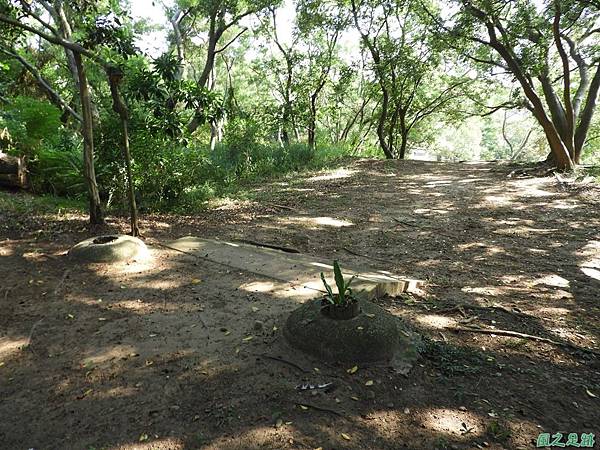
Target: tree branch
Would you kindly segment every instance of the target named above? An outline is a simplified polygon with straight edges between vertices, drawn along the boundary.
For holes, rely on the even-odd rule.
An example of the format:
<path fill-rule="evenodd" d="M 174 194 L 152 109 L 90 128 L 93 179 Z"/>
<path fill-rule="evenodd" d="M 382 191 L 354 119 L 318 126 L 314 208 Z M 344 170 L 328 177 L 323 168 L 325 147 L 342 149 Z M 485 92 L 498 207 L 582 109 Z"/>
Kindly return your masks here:
<path fill-rule="evenodd" d="M 82 122 L 82 117 L 67 104 L 55 90 L 51 87 L 49 83 L 39 72 L 36 68 L 17 53 L 0 47 L 0 52 L 1 52 L 15 59 L 29 71 L 36 79 L 38 83 L 45 91 L 52 103 L 53 103 L 60 108 L 69 112 L 77 121 Z"/>
<path fill-rule="evenodd" d="M 247 28 L 243 28 L 240 32 L 225 45 L 221 48 L 214 51 L 215 54 L 217 54 L 224 51 L 225 50 L 235 41 L 244 33 L 248 30 Z"/>

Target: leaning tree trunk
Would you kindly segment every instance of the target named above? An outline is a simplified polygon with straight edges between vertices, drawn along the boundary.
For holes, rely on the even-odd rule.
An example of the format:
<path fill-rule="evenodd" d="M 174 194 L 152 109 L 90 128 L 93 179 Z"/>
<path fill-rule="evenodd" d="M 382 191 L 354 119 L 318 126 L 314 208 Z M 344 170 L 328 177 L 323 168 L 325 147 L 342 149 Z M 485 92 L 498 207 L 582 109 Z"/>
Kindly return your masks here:
<path fill-rule="evenodd" d="M 121 120 L 123 131 L 123 155 L 126 167 L 126 173 L 128 188 L 128 196 L 130 211 L 131 236 L 140 236 L 138 220 L 138 214 L 133 183 L 131 164 L 131 156 L 129 146 L 128 123 L 128 110 L 123 100 L 120 95 L 118 86 L 122 78 L 122 72 L 117 68 L 108 68 L 107 72 L 113 103 L 113 109 L 119 116 Z"/>
<path fill-rule="evenodd" d="M 12 188 L 18 188 L 22 189 L 27 187 L 27 173 L 25 161 L 24 157 L 17 157 L 6 154 L 0 151 L 0 186 Z"/>
<path fill-rule="evenodd" d="M 79 83 L 79 89 L 83 121 L 82 124 L 82 132 L 84 144 L 83 157 L 84 155 L 84 174 L 89 197 L 90 224 L 103 224 L 104 220 L 95 173 L 94 160 L 93 123 L 91 102 L 87 78 L 81 55 L 77 52 L 73 52 L 74 58 L 76 63 Z"/>

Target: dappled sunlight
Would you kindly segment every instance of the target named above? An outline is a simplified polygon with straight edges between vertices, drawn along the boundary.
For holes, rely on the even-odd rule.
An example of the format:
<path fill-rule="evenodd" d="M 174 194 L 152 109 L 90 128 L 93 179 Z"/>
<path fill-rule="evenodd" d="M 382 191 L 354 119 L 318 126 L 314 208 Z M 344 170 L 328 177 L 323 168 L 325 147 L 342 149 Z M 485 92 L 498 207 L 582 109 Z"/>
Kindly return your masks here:
<path fill-rule="evenodd" d="M 489 195 L 484 197 L 484 202 L 481 207 L 486 208 L 496 208 L 509 206 L 514 203 L 514 197 L 510 195 Z"/>
<path fill-rule="evenodd" d="M 339 179 L 348 178 L 357 173 L 357 170 L 352 169 L 340 168 L 341 169 L 334 170 L 322 175 L 315 176 L 304 179 L 308 182 L 312 182 L 327 181 Z"/>
<path fill-rule="evenodd" d="M 584 267 L 583 266 L 580 270 L 587 276 L 595 280 L 600 281 L 600 270 L 592 268 Z"/>
<path fill-rule="evenodd" d="M 281 218 L 277 219 L 277 222 L 283 225 L 289 225 L 296 224 L 303 225 L 310 228 L 317 228 L 323 226 L 337 228 L 353 226 L 354 223 L 346 220 L 333 218 L 334 217 L 288 217 L 286 218 Z"/>
<path fill-rule="evenodd" d="M 94 400 L 111 400 L 117 398 L 127 397 L 132 398 L 136 396 L 138 392 L 138 389 L 134 387 L 117 386 L 117 387 L 110 388 L 105 390 L 94 390 L 90 392 L 86 393 L 86 397 L 93 401 Z"/>
<path fill-rule="evenodd" d="M 565 288 L 570 286 L 570 281 L 558 275 L 554 274 L 550 274 L 533 280 L 531 283 L 532 286 L 536 286 L 541 284 L 553 287 L 565 287 Z"/>
<path fill-rule="evenodd" d="M 121 358 L 125 359 L 137 354 L 137 348 L 131 345 L 118 345 L 102 349 L 95 349 L 86 356 L 83 357 L 80 362 L 81 367 L 103 366 L 110 362 Z"/>
<path fill-rule="evenodd" d="M 570 210 L 579 209 L 581 206 L 576 203 L 576 202 L 568 200 L 559 199 L 553 201 L 547 205 L 549 207 L 554 209 L 563 210 Z"/>
<path fill-rule="evenodd" d="M 255 281 L 253 282 L 245 283 L 240 286 L 240 289 L 250 292 L 261 292 L 261 293 L 274 291 L 275 287 L 275 283 L 271 281 Z"/>
<path fill-rule="evenodd" d="M 203 450 L 242 450 L 254 448 L 274 448 L 273 443 L 279 443 L 280 448 L 288 447 L 290 438 L 293 442 L 291 431 L 291 427 L 284 427 L 277 429 L 272 426 L 264 426 L 257 426 L 233 436 L 226 436 L 220 437 L 214 440 L 209 444 L 202 446 Z"/>
<path fill-rule="evenodd" d="M 492 232 L 496 234 L 513 235 L 518 236 L 541 235 L 550 234 L 559 231 L 558 229 L 554 228 L 547 229 L 541 228 L 537 228 L 522 226 L 513 226 L 506 228 L 498 228 Z"/>
<path fill-rule="evenodd" d="M 143 437 L 144 442 L 139 442 L 117 445 L 119 446 L 110 447 L 110 450 L 153 450 L 157 449 L 180 450 L 187 448 L 178 438 L 158 438 L 152 435 L 148 436 L 143 433 L 139 436 Z"/>
<path fill-rule="evenodd" d="M 441 186 L 444 187 L 453 183 L 455 181 L 445 180 L 440 180 L 438 181 L 431 181 L 425 184 L 424 185 L 425 188 L 433 188 Z"/>
<path fill-rule="evenodd" d="M 478 415 L 468 411 L 462 411 L 457 409 L 439 408 L 419 413 L 421 423 L 425 428 L 433 430 L 437 432 L 452 436 L 455 438 L 462 437 L 466 440 L 483 434 L 485 430 L 485 426 L 483 421 Z"/>
<path fill-rule="evenodd" d="M 430 215 L 434 214 L 443 215 L 449 214 L 453 208 L 452 209 L 449 205 L 448 209 L 439 209 L 419 208 L 412 211 L 415 214 L 426 215 Z"/>
<path fill-rule="evenodd" d="M 450 327 L 455 326 L 459 323 L 455 319 L 446 316 L 433 314 L 428 314 L 424 315 L 419 315 L 415 317 L 415 320 L 421 325 L 428 328 L 438 330 L 444 329 Z"/>
<path fill-rule="evenodd" d="M 517 192 L 519 192 L 522 196 L 531 197 L 546 197 L 557 196 L 556 192 L 542 189 L 539 187 L 547 187 L 553 190 L 555 183 L 554 179 L 549 178 L 529 178 L 525 179 L 521 179 L 511 182 Z"/>
<path fill-rule="evenodd" d="M 577 256 L 582 259 L 581 263 L 579 265 L 586 268 L 600 269 L 600 241 L 596 240 L 590 240 L 578 251 L 576 253 Z"/>
<path fill-rule="evenodd" d="M 20 352 L 24 347 L 28 345 L 28 339 L 24 338 L 17 338 L 19 339 L 4 337 L 0 339 L 0 363 Z"/>
<path fill-rule="evenodd" d="M 568 309 L 563 307 L 541 307 L 537 309 L 537 311 L 540 315 L 545 316 L 563 317 L 571 313 L 571 310 Z"/>
<path fill-rule="evenodd" d="M 490 181 L 488 179 L 482 178 L 477 177 L 475 178 L 469 178 L 463 179 L 456 181 L 460 184 L 469 184 L 478 182 L 482 182 L 486 183 Z"/>

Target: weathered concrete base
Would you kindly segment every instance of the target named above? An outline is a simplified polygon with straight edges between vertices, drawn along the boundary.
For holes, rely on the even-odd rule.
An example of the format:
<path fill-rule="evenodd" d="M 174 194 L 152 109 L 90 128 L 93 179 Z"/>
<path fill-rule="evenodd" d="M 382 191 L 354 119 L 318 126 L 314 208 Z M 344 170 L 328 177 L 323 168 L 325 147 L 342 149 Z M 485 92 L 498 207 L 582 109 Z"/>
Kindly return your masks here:
<path fill-rule="evenodd" d="M 126 235 L 107 235 L 87 239 L 77 244 L 71 248 L 68 254 L 73 259 L 80 262 L 95 263 L 107 263 L 126 262 L 134 260 L 139 261 L 149 258 L 149 252 L 144 242 L 137 238 Z"/>
<path fill-rule="evenodd" d="M 321 312 L 321 300 L 317 299 L 307 302 L 291 313 L 284 328 L 284 336 L 290 345 L 311 355 L 330 361 L 356 364 L 373 363 L 388 363 L 400 372 L 405 373 L 410 369 L 418 354 L 415 340 L 412 335 L 404 330 L 399 319 L 378 306 L 368 301 L 360 300 L 362 312 L 355 318 L 347 320 L 334 320 L 327 317 Z"/>
<path fill-rule="evenodd" d="M 323 271 L 330 285 L 334 285 L 332 261 L 327 261 L 307 255 L 291 253 L 237 242 L 205 239 L 189 236 L 177 240 L 169 244 L 171 248 L 222 264 L 250 272 L 274 281 L 270 283 L 259 282 L 241 288 L 249 291 L 270 292 L 282 297 L 306 300 L 314 297 L 325 290 L 319 276 Z M 354 270 L 345 265 L 343 259 L 339 258 L 345 277 L 349 278 L 354 274 L 357 278 L 351 283 L 354 294 L 366 300 L 386 295 L 395 296 L 421 286 L 422 282 L 393 274 L 386 271 Z"/>

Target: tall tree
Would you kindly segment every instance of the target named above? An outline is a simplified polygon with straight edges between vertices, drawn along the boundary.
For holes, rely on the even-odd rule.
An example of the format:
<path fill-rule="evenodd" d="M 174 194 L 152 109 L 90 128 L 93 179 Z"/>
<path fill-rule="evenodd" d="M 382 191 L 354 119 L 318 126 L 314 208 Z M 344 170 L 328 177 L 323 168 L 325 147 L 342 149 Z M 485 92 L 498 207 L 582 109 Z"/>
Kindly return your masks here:
<path fill-rule="evenodd" d="M 300 0 L 297 5 L 298 30 L 306 49 L 306 60 L 309 64 L 305 71 L 304 90 L 308 100 L 307 142 L 310 149 L 314 151 L 316 146 L 317 113 L 319 98 L 329 78 L 332 67 L 336 64 L 336 48 L 340 35 L 349 23 L 348 15 L 341 13 L 334 3 L 321 0 Z"/>
<path fill-rule="evenodd" d="M 89 85 L 82 55 L 95 59 L 95 55 L 80 44 L 65 38 L 57 28 L 44 20 L 40 14 L 36 12 L 34 4 L 23 2 L 21 6 L 3 10 L 0 14 L 0 22 L 10 27 L 32 33 L 50 43 L 61 46 L 67 54 L 73 56 L 74 71 L 77 76 L 77 85 L 81 106 L 82 126 L 81 131 L 84 144 L 84 172 L 86 184 L 88 191 L 90 223 L 95 224 L 103 224 L 104 220 L 94 166 L 94 149 L 92 109 Z M 42 27 L 37 28 L 24 22 L 21 17 L 28 17 Z M 18 14 L 22 20 L 16 19 Z"/>
<path fill-rule="evenodd" d="M 438 75 L 439 72 L 446 74 L 452 72 L 443 68 L 443 49 L 427 36 L 427 19 L 422 12 L 417 1 L 409 0 L 391 0 L 384 2 L 369 0 L 351 0 L 350 5 L 355 27 L 360 34 L 362 43 L 372 58 L 372 70 L 380 91 L 381 102 L 378 115 L 377 134 L 381 148 L 387 158 L 405 158 L 410 135 L 418 125 L 446 107 L 457 98 L 460 88 L 470 81 L 463 76 Z"/>
<path fill-rule="evenodd" d="M 206 54 L 203 67 L 197 80 L 200 87 L 208 87 L 209 78 L 214 69 L 217 55 L 222 52 L 248 29 L 244 27 L 219 48 L 220 43 L 228 30 L 235 29 L 245 17 L 256 13 L 277 2 L 270 0 L 259 0 L 255 1 L 239 0 L 188 0 L 184 2 L 180 0 L 191 8 L 190 16 L 199 19 L 204 19 L 208 28 L 207 35 Z M 202 122 L 202 111 L 197 111 L 187 126 L 188 132 L 193 133 Z"/>
<path fill-rule="evenodd" d="M 522 103 L 533 115 L 543 130 L 550 148 L 551 158 L 559 169 L 570 169 L 581 160 L 581 155 L 595 110 L 600 84 L 600 28 L 598 22 L 600 15 L 600 5 L 597 1 L 557 0 L 534 1 L 476 0 L 453 0 L 458 8 L 452 16 L 441 14 L 435 15 L 430 11 L 445 39 L 446 44 L 459 50 L 464 57 L 499 74 L 509 74 L 518 82 L 524 97 Z"/>

